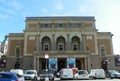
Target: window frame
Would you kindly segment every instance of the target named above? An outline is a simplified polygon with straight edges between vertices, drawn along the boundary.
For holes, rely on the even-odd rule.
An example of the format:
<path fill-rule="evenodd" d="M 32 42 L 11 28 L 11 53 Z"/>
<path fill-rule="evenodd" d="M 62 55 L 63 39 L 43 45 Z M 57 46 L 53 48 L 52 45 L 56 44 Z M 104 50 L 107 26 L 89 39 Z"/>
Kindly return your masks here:
<path fill-rule="evenodd" d="M 21 46 L 16 46 L 15 49 L 15 55 L 16 57 L 20 57 L 21 55 Z M 19 53 L 17 53 L 18 49 L 16 48 L 19 48 Z"/>

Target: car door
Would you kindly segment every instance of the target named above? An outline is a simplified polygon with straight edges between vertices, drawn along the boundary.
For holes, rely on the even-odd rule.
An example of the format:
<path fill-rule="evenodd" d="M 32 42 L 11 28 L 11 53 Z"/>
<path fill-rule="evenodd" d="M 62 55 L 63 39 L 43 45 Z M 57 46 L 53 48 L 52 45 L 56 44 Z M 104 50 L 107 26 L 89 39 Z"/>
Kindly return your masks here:
<path fill-rule="evenodd" d="M 11 81 L 11 79 L 10 75 L 6 74 L 0 74 L 0 81 Z"/>

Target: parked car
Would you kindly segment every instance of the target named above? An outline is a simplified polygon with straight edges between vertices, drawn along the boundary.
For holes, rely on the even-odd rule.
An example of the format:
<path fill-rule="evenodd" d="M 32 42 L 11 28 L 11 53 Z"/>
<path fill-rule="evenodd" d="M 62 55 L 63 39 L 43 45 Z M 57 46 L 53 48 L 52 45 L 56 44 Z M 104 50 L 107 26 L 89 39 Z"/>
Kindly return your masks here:
<path fill-rule="evenodd" d="M 60 78 L 61 80 L 66 79 L 73 79 L 73 75 L 74 77 L 73 73 L 73 69 L 71 68 L 62 68 L 59 73 L 60 74 Z"/>
<path fill-rule="evenodd" d="M 54 74 L 50 71 L 47 69 L 43 69 L 40 74 L 40 81 L 46 81 L 44 80 L 49 79 L 50 81 L 54 81 Z"/>
<path fill-rule="evenodd" d="M 24 72 L 22 69 L 11 69 L 10 72 L 13 72 L 19 74 L 21 76 L 23 76 Z"/>
<path fill-rule="evenodd" d="M 34 80 L 32 79 L 37 80 L 38 75 L 36 70 L 25 70 L 24 75 L 25 80 Z"/>
<path fill-rule="evenodd" d="M 101 79 L 105 79 L 106 78 L 105 71 L 102 69 L 91 69 L 89 74 L 89 78 L 92 79 L 97 79 L 97 78 Z"/>
<path fill-rule="evenodd" d="M 25 81 L 23 76 L 18 75 L 17 73 L 11 72 L 0 72 L 0 81 Z"/>
<path fill-rule="evenodd" d="M 87 70 L 78 70 L 78 72 L 74 75 L 74 79 L 87 79 L 88 81 L 89 77 L 88 72 Z"/>
<path fill-rule="evenodd" d="M 120 73 L 115 70 L 107 70 L 106 74 L 108 78 L 112 78 L 111 79 L 115 78 L 119 78 L 120 80 Z"/>
<path fill-rule="evenodd" d="M 70 69 L 72 69 L 72 73 L 73 77 L 78 71 L 78 68 L 69 68 Z M 60 75 L 61 69 L 58 73 L 57 71 L 56 77 L 60 78 Z M 64 69 L 68 69 L 68 68 L 62 68 Z M 72 79 L 73 79 L 73 78 L 72 77 Z"/>
<path fill-rule="evenodd" d="M 60 72 L 61 71 L 57 72 L 56 77 L 59 78 L 60 78 Z"/>

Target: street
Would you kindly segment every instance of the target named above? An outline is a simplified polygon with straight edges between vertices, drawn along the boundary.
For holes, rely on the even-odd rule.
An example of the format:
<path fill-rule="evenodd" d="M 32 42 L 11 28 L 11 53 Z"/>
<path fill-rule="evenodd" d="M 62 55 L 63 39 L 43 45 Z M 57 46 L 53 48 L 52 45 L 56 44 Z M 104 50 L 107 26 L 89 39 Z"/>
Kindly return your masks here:
<path fill-rule="evenodd" d="M 60 80 L 59 78 L 55 78 L 55 80 L 53 81 L 120 81 L 120 79 L 102 79 L 90 80 Z M 28 81 L 32 81 L 30 80 L 25 80 Z"/>

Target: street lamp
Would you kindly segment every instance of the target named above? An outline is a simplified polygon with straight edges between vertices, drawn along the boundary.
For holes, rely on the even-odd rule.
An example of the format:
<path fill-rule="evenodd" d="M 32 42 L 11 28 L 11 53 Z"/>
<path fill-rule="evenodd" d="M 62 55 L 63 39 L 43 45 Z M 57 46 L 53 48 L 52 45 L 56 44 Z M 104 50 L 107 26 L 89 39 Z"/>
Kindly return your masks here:
<path fill-rule="evenodd" d="M 102 63 L 102 67 L 106 72 L 108 69 L 107 65 L 111 62 L 106 58 L 103 58 Z"/>
<path fill-rule="evenodd" d="M 46 64 L 46 70 L 47 68 L 47 64 L 48 64 L 47 60 L 49 57 L 49 55 L 47 54 L 45 54 Z"/>
<path fill-rule="evenodd" d="M 48 62 L 47 61 L 49 57 L 49 55 L 47 54 L 45 54 L 46 64 L 46 74 L 45 81 L 49 81 L 49 78 L 47 76 L 47 70 L 48 70 L 47 66 Z"/>
<path fill-rule="evenodd" d="M 120 66 L 120 56 L 118 54 L 116 58 L 115 56 L 115 66 Z"/>

